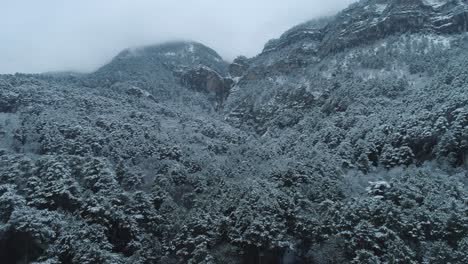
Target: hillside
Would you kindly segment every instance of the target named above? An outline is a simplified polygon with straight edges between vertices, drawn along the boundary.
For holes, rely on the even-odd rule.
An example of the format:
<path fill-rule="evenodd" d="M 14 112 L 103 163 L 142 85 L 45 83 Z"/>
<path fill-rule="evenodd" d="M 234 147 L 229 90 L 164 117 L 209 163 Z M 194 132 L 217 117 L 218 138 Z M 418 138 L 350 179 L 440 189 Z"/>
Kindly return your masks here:
<path fill-rule="evenodd" d="M 335 16 L 307 22 L 290 29 L 277 39 L 269 41 L 261 53 L 253 58 L 240 57 L 229 64 L 210 48 L 195 42 L 175 42 L 124 50 L 109 63 L 90 74 L 61 73 L 0 75 L 0 259 L 2 263 L 248 263 L 468 263 L 468 1 L 461 0 L 360 0 Z"/>

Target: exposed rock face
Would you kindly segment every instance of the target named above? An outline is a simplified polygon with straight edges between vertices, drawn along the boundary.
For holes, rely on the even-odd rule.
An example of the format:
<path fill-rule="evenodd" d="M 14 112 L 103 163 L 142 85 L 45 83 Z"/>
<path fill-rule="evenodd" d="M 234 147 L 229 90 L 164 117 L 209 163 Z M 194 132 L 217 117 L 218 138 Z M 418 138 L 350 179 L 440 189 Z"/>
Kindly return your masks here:
<path fill-rule="evenodd" d="M 395 72 L 404 63 L 410 70 L 409 74 L 425 70 L 422 62 L 414 63 L 407 59 L 415 54 L 417 47 L 411 48 L 416 43 L 433 43 L 431 45 L 449 47 L 450 38 L 459 36 L 468 29 L 468 1 L 428 0 L 363 0 L 352 5 L 334 17 L 315 20 L 299 25 L 284 33 L 280 38 L 269 41 L 261 54 L 249 60 L 249 67 L 243 74 L 225 105 L 228 118 L 235 125 L 252 124 L 257 132 L 264 133 L 272 123 L 284 127 L 297 123 L 301 111 L 289 111 L 292 102 L 298 103 L 290 94 L 299 93 L 305 98 L 315 98 L 310 101 L 319 104 L 326 102 L 330 91 L 338 89 L 349 84 L 342 84 L 335 78 L 348 72 L 350 76 L 359 71 L 367 71 L 366 67 L 380 67 L 387 64 Z M 381 49 L 389 52 L 390 48 L 379 48 L 379 40 L 384 45 L 393 45 L 393 52 L 386 60 L 394 60 L 395 53 L 402 57 L 396 62 L 401 65 L 391 65 L 375 51 Z M 345 112 L 351 98 L 346 98 L 341 101 L 331 102 L 325 108 L 325 112 L 334 111 Z M 394 82 L 394 86 L 385 89 L 389 94 L 403 92 L 405 86 Z M 361 49 L 358 54 L 369 54 L 371 61 L 361 57 L 361 62 L 352 62 L 356 49 Z M 295 122 L 279 122 L 280 113 L 289 113 L 284 115 Z M 387 43 L 388 38 L 401 43 L 397 45 Z M 427 47 L 416 52 L 428 53 L 431 48 Z M 365 48 L 370 45 L 376 45 L 371 49 Z M 349 67 L 361 67 L 362 64 L 364 69 L 358 69 Z M 312 104 L 307 102 L 305 109 Z M 423 42 L 421 36 L 427 36 Z M 402 36 L 409 36 L 405 41 Z"/>
<path fill-rule="evenodd" d="M 164 44 L 124 50 L 109 63 L 94 73 L 84 78 L 87 86 L 104 86 L 116 89 L 136 87 L 142 91 L 138 93 L 150 93 L 146 97 L 155 98 L 159 101 L 185 97 L 187 87 L 198 92 L 205 92 L 212 95 L 209 99 L 215 103 L 214 107 L 219 107 L 227 96 L 230 87 L 229 80 L 224 80 L 228 75 L 228 64 L 213 50 L 197 42 L 173 42 Z"/>
<path fill-rule="evenodd" d="M 134 71 L 138 70 L 144 73 L 158 70 L 160 63 L 170 70 L 176 70 L 182 67 L 195 67 L 203 65 L 211 68 L 223 75 L 227 75 L 227 68 L 228 64 L 212 49 L 202 44 L 195 42 L 170 42 L 168 43 L 124 50 L 113 59 L 112 62 L 106 65 L 97 71 L 98 74 L 117 70 L 121 71 L 130 70 Z"/>
<path fill-rule="evenodd" d="M 409 32 L 425 32 L 441 34 L 450 34 L 464 32 L 468 30 L 468 1 L 464 0 L 396 0 L 392 1 L 384 0 L 366 0 L 354 4 L 331 20 L 312 21 L 296 27 L 282 35 L 280 39 L 271 41 L 266 45 L 263 53 L 268 53 L 277 50 L 285 49 L 307 40 L 307 49 L 310 54 L 323 56 L 340 50 L 358 45 L 367 44 L 387 36 Z"/>
<path fill-rule="evenodd" d="M 385 0 L 372 0 L 368 1 L 362 1 L 352 6 L 338 15 L 336 20 L 325 28 L 322 33 L 323 37 L 319 50 L 322 55 L 349 47 L 365 44 L 363 41 L 372 42 L 390 35 L 409 32 L 428 32 L 440 34 L 450 34 L 464 32 L 468 30 L 468 10 L 467 1 L 463 0 L 450 1 L 404 0 L 387 1 Z"/>
<path fill-rule="evenodd" d="M 222 104 L 229 94 L 229 92 L 233 83 L 232 79 L 223 77 L 217 72 L 207 67 L 199 67 L 201 68 L 192 69 L 182 73 L 181 76 L 181 81 L 183 85 L 193 90 L 209 94 L 216 102 L 218 107 L 222 107 Z"/>
<path fill-rule="evenodd" d="M 328 18 L 321 18 L 323 19 L 314 20 L 297 26 L 289 30 L 282 35 L 279 39 L 275 39 L 271 40 L 266 44 L 262 53 L 270 53 L 270 52 L 282 49 L 301 49 L 306 50 L 313 53 L 317 52 L 318 46 L 323 38 L 323 32 L 324 28 L 331 20 Z"/>
<path fill-rule="evenodd" d="M 247 58 L 243 56 L 239 56 L 234 60 L 232 64 L 229 65 L 229 72 L 232 77 L 239 77 L 243 76 L 249 67 L 249 63 L 250 65 L 248 58 Z"/>
<path fill-rule="evenodd" d="M 249 68 L 244 70 L 239 82 L 239 90 L 243 90 L 227 100 L 227 107 L 233 116 L 249 117 L 248 113 L 255 109 L 259 111 L 259 101 L 274 100 L 276 92 L 272 92 L 271 86 L 302 86 L 301 82 L 305 82 L 308 87 L 312 81 L 302 78 L 316 71 L 315 67 L 328 68 L 330 63 L 338 61 L 333 57 L 341 52 L 345 53 L 349 50 L 356 48 L 374 44 L 387 38 L 415 34 L 438 36 L 442 37 L 455 35 L 468 30 L 468 1 L 464 0 L 363 0 L 352 5 L 334 17 L 313 20 L 295 27 L 284 33 L 279 39 L 275 39 L 268 42 L 261 54 L 249 60 Z M 262 99 L 254 100 L 254 95 L 263 94 Z M 329 72 L 325 74 L 332 76 L 338 72 Z M 289 79 L 296 79 L 292 85 Z M 292 78 L 284 77 L 296 75 Z M 413 65 L 408 66 L 414 70 Z M 345 59 L 340 56 L 339 60 Z"/>
<path fill-rule="evenodd" d="M 0 113 L 3 112 L 12 112 L 16 107 L 17 102 L 19 97 L 19 94 L 16 93 L 11 91 L 8 91 L 0 89 Z"/>

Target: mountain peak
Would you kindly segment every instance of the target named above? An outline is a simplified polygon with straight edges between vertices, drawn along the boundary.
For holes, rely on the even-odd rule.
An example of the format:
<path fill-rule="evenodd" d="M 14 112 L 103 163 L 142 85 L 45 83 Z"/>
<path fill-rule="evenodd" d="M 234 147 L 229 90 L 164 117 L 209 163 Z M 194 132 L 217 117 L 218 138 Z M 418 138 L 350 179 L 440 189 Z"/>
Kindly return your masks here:
<path fill-rule="evenodd" d="M 126 49 L 121 52 L 109 63 L 100 68 L 99 70 L 92 74 L 92 78 L 99 80 L 97 83 L 103 85 L 102 83 L 113 83 L 126 80 L 144 81 L 148 83 L 153 83 L 162 78 L 169 78 L 176 72 L 189 70 L 203 66 L 209 67 L 223 76 L 228 75 L 228 64 L 223 60 L 221 56 L 212 49 L 200 43 L 191 41 L 177 41 L 147 46 L 131 48 Z"/>
<path fill-rule="evenodd" d="M 170 58 L 173 57 L 177 57 L 196 56 L 197 54 L 204 53 L 211 56 L 215 59 L 221 61 L 223 60 L 217 52 L 210 48 L 200 43 L 193 41 L 175 41 L 159 44 L 139 47 L 127 48 L 114 58 L 118 60 L 133 57 L 151 56 L 166 57 Z"/>

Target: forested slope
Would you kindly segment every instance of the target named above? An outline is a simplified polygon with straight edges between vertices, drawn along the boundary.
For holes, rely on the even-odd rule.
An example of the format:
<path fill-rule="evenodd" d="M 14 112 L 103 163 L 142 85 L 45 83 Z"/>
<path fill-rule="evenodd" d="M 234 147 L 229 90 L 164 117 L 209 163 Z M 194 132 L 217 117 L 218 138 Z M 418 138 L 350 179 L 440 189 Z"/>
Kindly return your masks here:
<path fill-rule="evenodd" d="M 230 64 L 209 48 L 195 42 L 177 42 L 126 50 L 96 72 L 88 74 L 28 74 L 0 75 L 0 260 L 4 263 L 429 263 L 468 263 L 468 68 L 467 1 L 419 0 L 404 1 L 362 0 L 334 16 L 301 24 L 266 44 L 264 52 L 253 58 L 240 57 Z"/>

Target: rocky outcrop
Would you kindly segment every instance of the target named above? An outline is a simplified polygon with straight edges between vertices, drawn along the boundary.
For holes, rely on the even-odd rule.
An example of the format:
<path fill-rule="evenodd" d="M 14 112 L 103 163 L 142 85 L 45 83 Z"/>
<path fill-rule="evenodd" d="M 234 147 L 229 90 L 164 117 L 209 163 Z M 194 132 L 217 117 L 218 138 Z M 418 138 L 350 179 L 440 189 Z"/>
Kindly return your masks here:
<path fill-rule="evenodd" d="M 168 43 L 124 50 L 119 54 L 108 64 L 102 67 L 95 72 L 82 78 L 85 86 L 92 87 L 105 87 L 140 98 L 148 98 L 154 101 L 171 101 L 175 99 L 189 98 L 194 100 L 194 104 L 199 104 L 201 100 L 208 109 L 214 105 L 219 108 L 227 95 L 229 84 L 223 80 L 228 74 L 228 64 L 211 48 L 196 42 L 171 42 Z M 187 87 L 193 90 L 205 92 L 212 95 L 208 96 L 208 100 L 194 99 L 193 94 Z"/>
<path fill-rule="evenodd" d="M 300 43 L 308 43 L 310 49 L 314 43 L 320 43 L 324 36 L 322 31 L 325 23 L 324 21 L 329 21 L 327 17 L 326 19 L 316 20 L 311 21 L 302 25 L 297 26 L 284 33 L 279 39 L 275 39 L 271 40 L 266 44 L 264 48 L 263 53 L 268 53 L 268 52 L 286 48 L 291 47 Z"/>
<path fill-rule="evenodd" d="M 124 50 L 119 54 L 108 64 L 102 67 L 85 78 L 90 82 L 89 86 L 110 86 L 115 83 L 126 81 L 136 81 L 145 83 L 149 90 L 162 83 L 170 87 L 175 85 L 178 80 L 173 75 L 183 69 L 192 68 L 196 68 L 200 66 L 206 66 L 214 70 L 224 76 L 228 75 L 228 64 L 213 50 L 208 47 L 196 42 L 172 42 L 163 44 Z"/>
<path fill-rule="evenodd" d="M 320 46 L 319 51 L 322 56 L 345 48 L 368 43 L 381 39 L 394 34 L 422 32 L 442 34 L 450 34 L 464 32 L 468 30 L 468 10 L 467 1 L 463 0 L 450 1 L 446 0 L 396 0 L 392 1 L 382 0 L 372 0 L 368 1 L 362 1 L 352 6 L 339 14 L 334 22 L 329 24 L 322 32 L 323 36 Z"/>
<path fill-rule="evenodd" d="M 468 31 L 468 0 L 362 0 L 352 5 L 335 16 L 316 20 L 312 20 L 297 26 L 284 33 L 280 38 L 271 40 L 266 44 L 261 54 L 249 60 L 250 64 L 247 70 L 243 72 L 241 82 L 248 80 L 256 80 L 277 75 L 287 75 L 299 69 L 303 69 L 311 65 L 315 65 L 328 56 L 333 55 L 346 49 L 374 43 L 379 40 L 396 35 L 418 33 L 425 34 L 446 35 L 455 34 Z M 236 69 L 237 65 L 232 65 Z"/>
<path fill-rule="evenodd" d="M 243 76 L 248 69 L 250 64 L 249 59 L 244 56 L 239 56 L 234 60 L 232 64 L 229 65 L 229 74 L 233 77 L 239 77 Z"/>
<path fill-rule="evenodd" d="M 287 50 L 294 46 L 293 52 L 299 50 L 296 44 L 301 43 L 302 47 L 306 47 L 310 55 L 317 55 L 321 57 L 351 47 L 364 44 L 368 44 L 391 35 L 406 33 L 412 33 L 421 32 L 441 34 L 453 34 L 468 31 L 468 0 L 456 0 L 452 1 L 446 0 L 365 0 L 352 5 L 332 19 L 317 21 L 312 21 L 296 27 L 285 33 L 278 39 L 267 43 L 262 54 L 272 53 L 272 51 Z"/>
<path fill-rule="evenodd" d="M 10 85 L 5 82 L 0 82 L 0 113 L 5 112 L 13 112 L 16 108 L 17 104 L 19 100 L 19 94 L 13 91 L 12 90 Z"/>
<path fill-rule="evenodd" d="M 224 101 L 227 97 L 233 83 L 232 79 L 223 77 L 219 73 L 212 69 L 207 67 L 202 67 L 191 69 L 181 74 L 181 81 L 184 86 L 196 91 L 208 94 L 216 103 L 216 107 L 218 108 L 222 107 Z"/>

